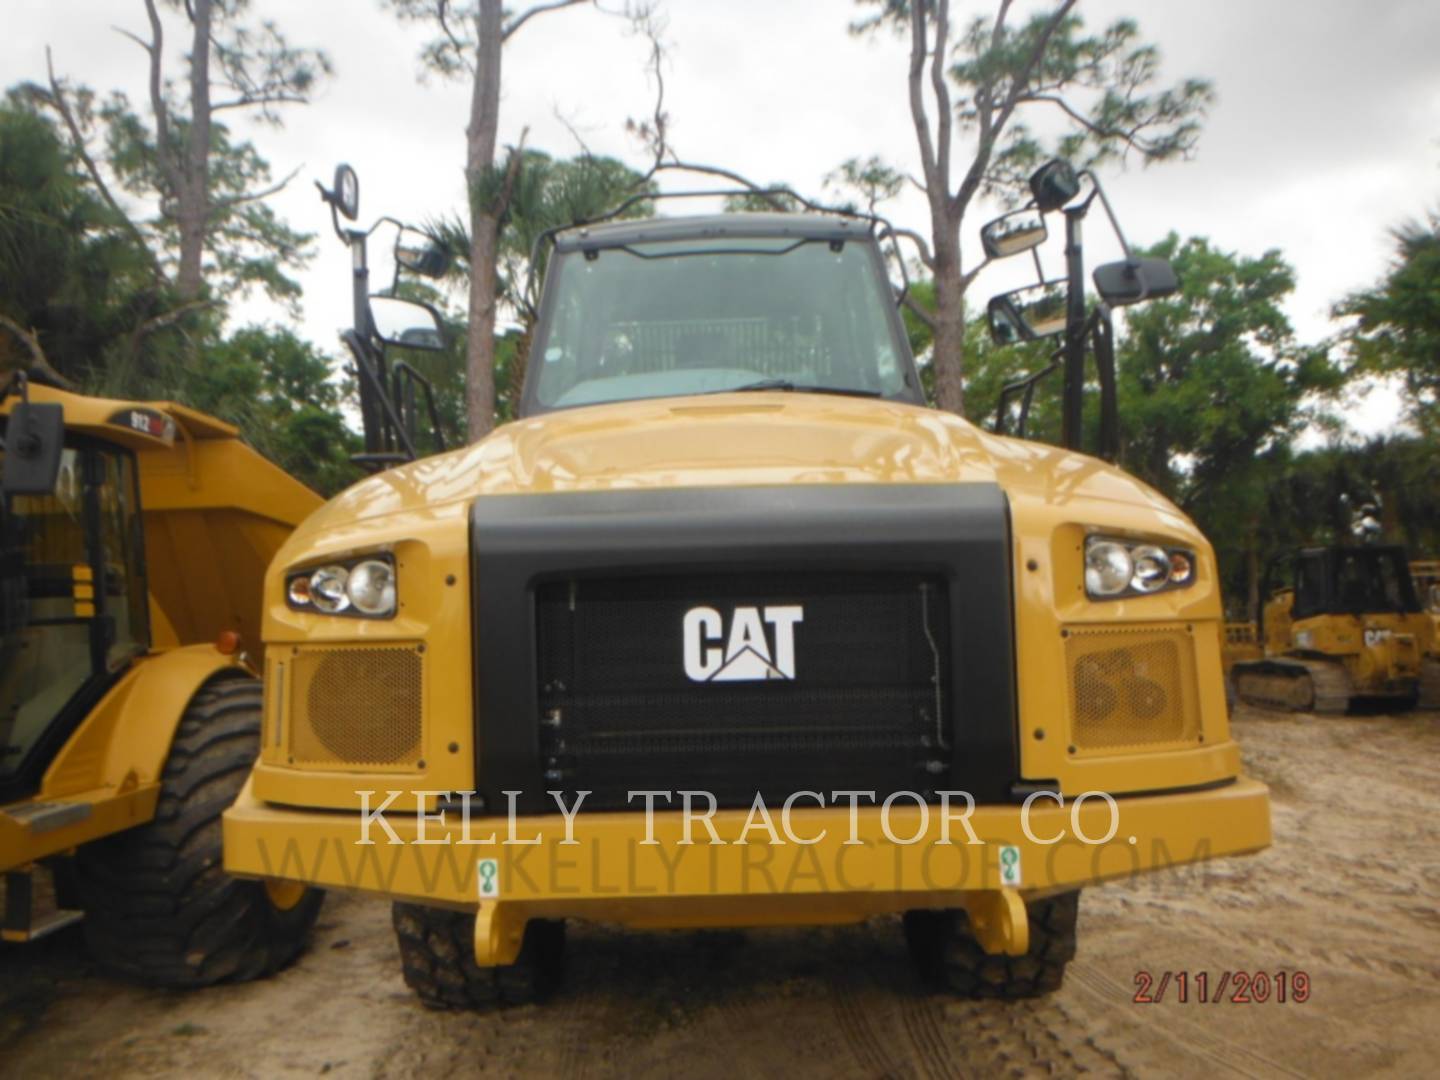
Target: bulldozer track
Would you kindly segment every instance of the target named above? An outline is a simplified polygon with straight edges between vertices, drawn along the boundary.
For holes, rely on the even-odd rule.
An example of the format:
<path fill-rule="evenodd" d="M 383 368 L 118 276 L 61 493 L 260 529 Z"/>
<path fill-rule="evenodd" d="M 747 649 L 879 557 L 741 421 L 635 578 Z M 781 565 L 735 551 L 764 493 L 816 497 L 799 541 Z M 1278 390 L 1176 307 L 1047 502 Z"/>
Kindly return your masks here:
<path fill-rule="evenodd" d="M 1347 710 L 1354 695 L 1349 676 L 1339 662 L 1286 657 L 1236 664 L 1232 674 L 1236 695 L 1245 703 L 1263 708 L 1291 711 L 1309 711 L 1319 714 L 1340 714 Z"/>

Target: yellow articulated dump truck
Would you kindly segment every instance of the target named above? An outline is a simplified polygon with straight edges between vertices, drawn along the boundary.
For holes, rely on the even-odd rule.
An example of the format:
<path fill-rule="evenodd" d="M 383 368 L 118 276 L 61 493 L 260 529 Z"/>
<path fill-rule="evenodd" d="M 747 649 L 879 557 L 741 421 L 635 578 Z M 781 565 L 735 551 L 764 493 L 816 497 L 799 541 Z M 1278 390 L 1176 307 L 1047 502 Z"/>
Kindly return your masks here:
<path fill-rule="evenodd" d="M 1071 253 L 1067 276 L 996 298 L 990 322 L 998 337 L 1059 338 L 1067 402 L 1066 449 L 993 433 L 926 406 L 882 250 L 889 228 L 876 218 L 821 211 L 599 221 L 554 233 L 519 418 L 474 445 L 386 469 L 339 495 L 294 531 L 265 579 L 266 698 L 261 754 L 247 787 L 224 819 L 229 871 L 389 896 L 406 980 L 428 1005 L 464 1007 L 532 1000 L 554 983 L 571 918 L 653 928 L 849 923 L 898 914 L 918 962 L 938 983 L 966 996 L 1026 997 L 1056 989 L 1075 950 L 1079 890 L 1095 882 L 1265 847 L 1271 839 L 1267 788 L 1244 775 L 1227 720 L 1219 643 L 1222 614 L 1214 553 L 1195 525 L 1159 494 L 1078 447 L 1088 357 L 1096 357 L 1104 433 L 1114 434 L 1109 309 L 1175 289 L 1169 265 L 1131 257 L 1094 271 L 1102 304 L 1086 307 L 1079 224 L 1099 192 L 1095 179 L 1056 162 L 1036 175 L 1033 206 L 986 227 L 986 244 L 1007 255 L 1039 246 L 1049 214 L 1063 212 Z M 340 233 L 355 249 L 356 328 L 346 334 L 382 428 L 372 433 L 377 454 L 416 441 L 390 396 L 398 349 L 439 340 L 431 313 L 387 295 L 365 303 L 365 232 L 339 225 L 354 214 L 354 178 L 343 171 L 329 197 Z"/>
<path fill-rule="evenodd" d="M 266 566 L 289 534 L 322 500 L 242 443 L 233 427 L 179 405 L 97 399 L 29 382 L 20 374 L 0 402 L 4 439 L 0 579 L 0 872 L 4 882 L 3 941 L 23 943 L 82 918 L 91 951 L 111 970 L 156 985 L 187 987 L 266 974 L 296 956 L 318 911 L 321 894 L 300 884 L 233 880 L 222 872 L 220 815 L 239 790 L 259 749 L 262 581 Z"/>

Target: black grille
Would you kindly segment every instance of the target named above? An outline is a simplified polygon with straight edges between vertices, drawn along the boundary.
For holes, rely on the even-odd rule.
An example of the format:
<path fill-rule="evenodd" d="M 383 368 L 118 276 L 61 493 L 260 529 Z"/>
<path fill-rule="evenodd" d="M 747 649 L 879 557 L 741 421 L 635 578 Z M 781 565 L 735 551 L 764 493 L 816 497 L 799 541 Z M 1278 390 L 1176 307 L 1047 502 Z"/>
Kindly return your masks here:
<path fill-rule="evenodd" d="M 585 807 L 624 806 L 629 790 L 700 790 L 713 792 L 721 805 L 749 805 L 757 792 L 773 803 L 798 790 L 926 791 L 945 787 L 950 765 L 949 605 L 944 582 L 937 576 L 829 572 L 685 575 L 549 582 L 536 589 L 539 750 L 547 787 L 593 791 Z M 711 676 L 697 682 L 686 673 L 685 614 L 698 607 L 710 608 L 697 675 Z M 739 666 L 757 681 L 725 681 L 728 648 L 736 619 L 744 620 L 749 608 L 751 635 L 736 638 Z M 777 639 L 789 617 L 772 609 L 801 607 L 804 618 L 793 627 L 793 662 L 786 664 Z"/>

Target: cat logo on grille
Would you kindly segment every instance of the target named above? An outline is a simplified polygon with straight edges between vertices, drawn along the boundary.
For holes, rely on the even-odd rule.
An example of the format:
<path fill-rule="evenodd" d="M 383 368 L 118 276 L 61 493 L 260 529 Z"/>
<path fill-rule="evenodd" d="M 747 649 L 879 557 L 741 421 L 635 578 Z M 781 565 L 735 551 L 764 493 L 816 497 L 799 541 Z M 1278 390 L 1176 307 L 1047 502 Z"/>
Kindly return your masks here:
<path fill-rule="evenodd" d="M 795 680 L 795 626 L 803 621 L 803 608 L 797 605 L 763 607 L 736 607 L 731 616 L 728 636 L 721 612 L 707 606 L 697 606 L 686 612 L 683 622 L 684 664 L 687 677 L 696 682 Z"/>

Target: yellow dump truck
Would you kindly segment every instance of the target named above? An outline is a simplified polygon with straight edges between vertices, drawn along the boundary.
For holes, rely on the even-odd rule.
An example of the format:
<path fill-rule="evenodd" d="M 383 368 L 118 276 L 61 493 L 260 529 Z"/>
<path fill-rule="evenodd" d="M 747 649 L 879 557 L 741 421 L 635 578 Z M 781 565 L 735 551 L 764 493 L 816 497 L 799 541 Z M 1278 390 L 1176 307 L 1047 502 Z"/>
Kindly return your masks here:
<path fill-rule="evenodd" d="M 275 558 L 264 585 L 265 713 L 260 761 L 224 824 L 229 871 L 390 896 L 406 980 L 431 1006 L 474 1006 L 533 999 L 554 981 L 568 918 L 647 928 L 842 923 L 899 912 L 918 961 L 960 994 L 1021 997 L 1054 990 L 1075 950 L 1079 889 L 1102 880 L 1265 847 L 1271 838 L 1267 788 L 1244 775 L 1227 720 L 1219 643 L 1222 614 L 1214 551 L 1195 526 L 1166 499 L 1110 464 L 1072 449 L 998 436 L 926 405 L 882 255 L 883 222 L 817 211 L 598 222 L 555 234 L 519 418 L 474 445 L 382 471 L 338 496 L 299 526 Z M 365 312 L 360 276 L 353 347 L 364 384 L 383 388 L 381 356 L 439 333 L 429 315 L 385 297 L 386 319 Z M 1168 268 L 1130 259 L 1095 273 L 1107 303 L 1135 302 L 1175 287 Z M 1077 403 L 1089 335 L 1104 329 L 1082 302 L 1067 330 L 1066 390 Z M 998 334 L 1047 335 L 1028 294 L 1011 294 L 991 311 Z M 1039 189 L 1035 216 L 1064 207 L 1074 246 L 1091 191 Z M 1004 229 L 1007 254 L 1044 239 L 1043 221 Z M 1044 287 L 1085 291 L 1076 257 L 1070 279 Z M 344 232 L 364 267 L 364 232 Z"/>
<path fill-rule="evenodd" d="M 25 942 L 81 918 L 93 953 L 112 970 L 152 983 L 183 988 L 274 971 L 297 953 L 321 903 L 319 892 L 294 883 L 239 881 L 222 873 L 220 815 L 239 789 L 260 747 L 261 579 L 294 526 L 320 505 L 320 498 L 245 445 L 231 426 L 175 403 L 104 400 L 32 383 L 12 381 L 0 405 L 4 433 L 0 650 L 0 870 L 4 883 L 3 941 Z"/>

